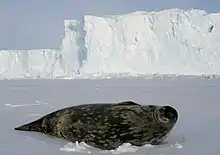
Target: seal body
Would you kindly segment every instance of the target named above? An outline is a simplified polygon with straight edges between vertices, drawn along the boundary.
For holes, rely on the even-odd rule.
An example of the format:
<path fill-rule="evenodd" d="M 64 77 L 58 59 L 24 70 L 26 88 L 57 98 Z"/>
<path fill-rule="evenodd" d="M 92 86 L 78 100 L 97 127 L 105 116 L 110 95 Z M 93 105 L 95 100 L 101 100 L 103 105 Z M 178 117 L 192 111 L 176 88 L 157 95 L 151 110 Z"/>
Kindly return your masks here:
<path fill-rule="evenodd" d="M 103 104 L 100 103 L 96 104 L 87 104 L 74 106 L 61 109 L 46 115 L 42 117 L 37 120 L 21 126 L 14 129 L 16 130 L 40 132 L 46 134 L 60 138 L 62 138 L 72 142 L 84 142 L 89 145 L 100 149 L 107 150 L 115 149 L 124 143 L 130 143 L 136 146 L 141 146 L 147 144 L 157 145 L 162 143 L 167 135 L 172 129 L 176 123 L 178 116 L 177 111 L 173 108 L 169 106 L 147 105 L 141 105 L 131 101 L 119 102 L 121 103 Z"/>

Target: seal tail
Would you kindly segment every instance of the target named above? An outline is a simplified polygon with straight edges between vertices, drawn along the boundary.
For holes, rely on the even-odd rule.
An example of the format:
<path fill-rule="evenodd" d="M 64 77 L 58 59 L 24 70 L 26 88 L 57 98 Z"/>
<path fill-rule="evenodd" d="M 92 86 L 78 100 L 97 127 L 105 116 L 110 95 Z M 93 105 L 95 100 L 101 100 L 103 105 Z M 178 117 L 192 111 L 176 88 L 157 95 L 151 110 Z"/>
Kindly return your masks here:
<path fill-rule="evenodd" d="M 15 127 L 14 130 L 27 131 L 28 131 L 42 132 L 42 125 L 43 119 L 42 118 L 35 121 L 22 125 L 18 127 Z"/>

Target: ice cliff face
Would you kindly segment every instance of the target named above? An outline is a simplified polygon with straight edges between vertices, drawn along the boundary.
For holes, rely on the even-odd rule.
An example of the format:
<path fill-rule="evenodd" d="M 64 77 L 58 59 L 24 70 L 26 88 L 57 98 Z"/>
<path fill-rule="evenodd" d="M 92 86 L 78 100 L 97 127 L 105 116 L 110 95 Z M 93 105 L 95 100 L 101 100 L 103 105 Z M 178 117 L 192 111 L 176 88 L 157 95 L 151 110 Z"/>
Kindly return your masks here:
<path fill-rule="evenodd" d="M 158 12 L 136 12 L 122 15 L 97 17 L 98 16 L 85 15 L 81 21 L 69 20 L 64 21 L 65 33 L 60 50 L 50 50 L 6 52 L 2 51 L 0 56 L 1 62 L 0 73 L 2 76 L 21 77 L 23 76 L 51 78 L 64 77 L 71 77 L 76 75 L 85 76 L 89 75 L 118 74 L 129 74 L 129 75 L 158 73 L 159 74 L 182 74 L 186 75 L 215 74 L 220 74 L 220 47 L 219 45 L 220 35 L 219 31 L 220 27 L 220 14 L 208 14 L 201 10 L 189 10 L 171 9 Z"/>
<path fill-rule="evenodd" d="M 84 28 L 86 32 L 85 40 L 88 51 L 88 56 L 87 61 L 82 70 L 83 73 L 121 73 L 126 72 L 134 74 L 150 74 L 155 72 L 165 74 L 211 74 L 220 72 L 220 65 L 219 60 L 220 52 L 219 43 L 220 35 L 218 32 L 218 28 L 220 28 L 220 16 L 217 14 L 208 14 L 203 11 L 195 10 L 191 10 L 185 11 L 177 9 L 172 9 L 159 12 L 137 12 L 120 16 L 108 17 L 103 17 L 85 16 L 85 23 Z"/>

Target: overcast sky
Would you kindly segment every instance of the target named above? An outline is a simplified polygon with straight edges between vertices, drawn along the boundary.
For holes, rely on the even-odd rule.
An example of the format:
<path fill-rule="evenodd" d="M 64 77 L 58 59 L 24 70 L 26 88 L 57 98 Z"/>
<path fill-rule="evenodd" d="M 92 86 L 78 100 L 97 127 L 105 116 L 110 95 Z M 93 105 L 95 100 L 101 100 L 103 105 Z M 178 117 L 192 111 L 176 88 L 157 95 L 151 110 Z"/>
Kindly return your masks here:
<path fill-rule="evenodd" d="M 208 12 L 220 12 L 220 0 L 0 0 L 0 49 L 25 49 L 48 48 L 59 48 L 61 41 L 61 37 L 63 34 L 63 23 L 65 19 L 78 19 L 82 18 L 83 14 L 91 14 L 95 15 L 110 14 L 115 14 L 146 10 L 148 11 L 165 9 L 172 8 L 191 8 L 202 9 Z"/>

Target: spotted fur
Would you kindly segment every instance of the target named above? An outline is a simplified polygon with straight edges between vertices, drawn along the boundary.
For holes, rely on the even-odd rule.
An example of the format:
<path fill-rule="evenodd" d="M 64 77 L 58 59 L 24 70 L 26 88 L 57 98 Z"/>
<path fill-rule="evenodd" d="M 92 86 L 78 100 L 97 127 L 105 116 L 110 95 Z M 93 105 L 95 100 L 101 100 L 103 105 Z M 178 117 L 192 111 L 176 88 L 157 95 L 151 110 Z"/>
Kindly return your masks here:
<path fill-rule="evenodd" d="M 169 106 L 145 105 L 141 105 L 131 101 L 125 101 L 125 102 L 106 104 L 87 104 L 69 107 L 55 111 L 42 117 L 37 120 L 19 127 L 15 128 L 15 130 L 30 131 L 40 132 L 46 134 L 60 138 L 62 138 L 72 142 L 84 142 L 90 145 L 104 150 L 108 150 L 115 149 L 122 144 L 127 142 L 137 146 L 141 146 L 147 144 L 151 144 L 156 145 L 161 144 L 169 133 L 176 123 L 178 116 L 177 111 L 173 108 Z"/>

